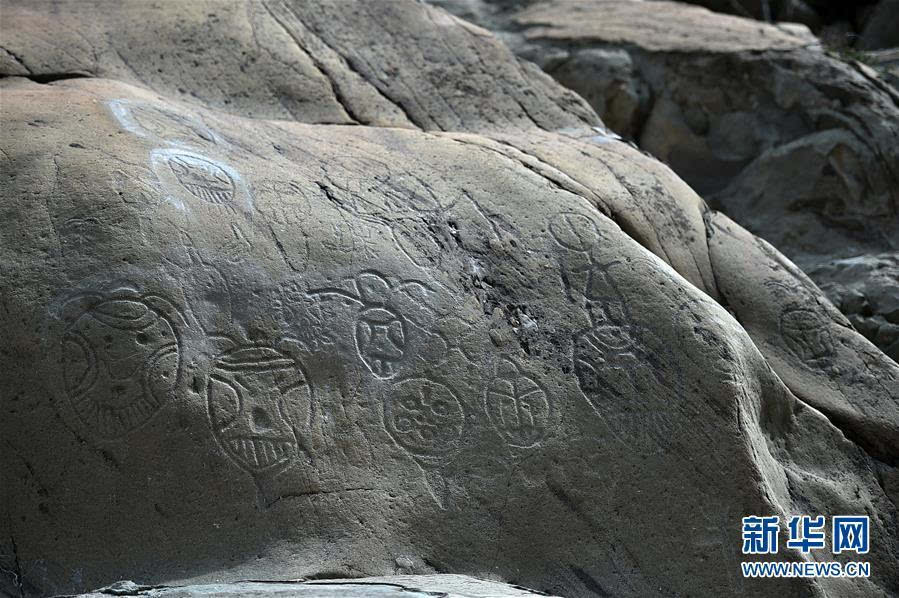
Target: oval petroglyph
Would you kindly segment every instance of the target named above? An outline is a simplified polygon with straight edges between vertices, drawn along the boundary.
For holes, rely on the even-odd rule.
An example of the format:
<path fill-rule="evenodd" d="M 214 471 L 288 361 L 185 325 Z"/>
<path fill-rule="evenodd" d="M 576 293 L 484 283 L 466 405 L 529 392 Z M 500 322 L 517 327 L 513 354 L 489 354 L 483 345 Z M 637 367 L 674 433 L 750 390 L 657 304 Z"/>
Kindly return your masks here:
<path fill-rule="evenodd" d="M 409 348 L 413 325 L 419 327 L 419 337 L 424 335 L 425 319 L 434 315 L 433 308 L 427 301 L 432 292 L 428 286 L 418 281 L 410 280 L 400 281 L 392 285 L 384 275 L 374 270 L 367 270 L 358 274 L 353 281 L 357 292 L 352 293 L 342 289 L 332 288 L 313 289 L 308 293 L 311 298 L 339 299 L 348 305 L 353 305 L 357 308 L 353 331 L 354 342 L 358 358 L 377 379 L 391 379 L 399 375 L 415 356 Z"/>
<path fill-rule="evenodd" d="M 212 366 L 207 385 L 208 408 L 213 434 L 225 452 L 238 466 L 252 474 L 276 474 L 292 463 L 300 452 L 299 428 L 306 427 L 311 409 L 311 387 L 298 361 L 274 348 L 254 345 L 235 348 L 217 357 Z"/>
<path fill-rule="evenodd" d="M 465 421 L 464 412 L 460 401 L 447 386 L 426 378 L 413 378 L 400 381 L 394 384 L 384 400 L 384 423 L 389 434 L 398 444 L 414 456 L 427 459 L 441 458 L 450 454 L 456 449 L 463 432 Z"/>
<path fill-rule="evenodd" d="M 782 313 L 779 320 L 779 326 L 782 338 L 791 352 L 805 363 L 813 365 L 833 358 L 835 354 L 835 345 L 828 321 L 818 313 L 810 309 L 794 305 L 786 308 Z"/>
<path fill-rule="evenodd" d="M 196 197 L 215 204 L 220 204 L 232 201 L 234 197 L 235 185 L 233 179 L 221 168 L 210 161 L 185 154 L 169 156 L 168 164 L 180 184 Z"/>
<path fill-rule="evenodd" d="M 509 358 L 503 357 L 496 369 L 496 376 L 485 391 L 485 410 L 492 424 L 503 439 L 511 446 L 519 448 L 530 448 L 535 446 L 546 436 L 551 410 L 551 406 L 547 394 L 540 385 L 531 378 L 523 374 L 519 367 Z"/>
<path fill-rule="evenodd" d="M 175 309 L 163 299 L 153 296 L 142 296 L 130 289 L 122 289 L 86 308 L 66 326 L 62 341 L 64 385 L 74 410 L 85 425 L 105 438 L 117 438 L 134 430 L 148 421 L 164 404 L 176 387 L 180 374 L 181 352 L 173 321 L 168 317 Z"/>
<path fill-rule="evenodd" d="M 215 133 L 203 124 L 195 117 L 179 113 L 164 107 L 126 99 L 116 99 L 108 102 L 111 111 L 122 127 L 132 133 L 141 137 L 153 137 L 158 140 L 176 145 L 189 145 L 218 142 Z"/>
<path fill-rule="evenodd" d="M 211 158 L 183 150 L 165 149 L 156 149 L 151 152 L 151 164 L 156 175 L 170 193 L 166 200 L 180 209 L 185 209 L 185 201 L 200 200 L 206 204 L 231 208 L 240 205 L 246 209 L 252 209 L 252 202 L 239 174 L 229 166 Z"/>
<path fill-rule="evenodd" d="M 556 215 L 550 222 L 549 229 L 554 240 L 562 247 L 572 251 L 585 252 L 590 250 L 601 237 L 595 224 L 589 217 L 573 212 L 564 212 Z"/>

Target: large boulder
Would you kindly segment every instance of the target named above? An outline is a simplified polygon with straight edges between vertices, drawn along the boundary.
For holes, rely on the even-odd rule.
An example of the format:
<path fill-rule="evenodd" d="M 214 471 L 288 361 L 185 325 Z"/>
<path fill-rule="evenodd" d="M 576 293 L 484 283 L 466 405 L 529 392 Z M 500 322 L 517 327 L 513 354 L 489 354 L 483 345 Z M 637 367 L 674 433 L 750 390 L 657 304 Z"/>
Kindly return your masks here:
<path fill-rule="evenodd" d="M 0 195 L 0 368 L 0 561 L 5 592 L 32 595 L 90 590 L 123 578 L 146 584 L 450 572 L 499 579 L 559 595 L 867 595 L 899 592 L 896 470 L 899 442 L 899 367 L 856 332 L 812 283 L 776 250 L 707 206 L 672 170 L 606 133 L 587 105 L 514 57 L 489 33 L 418 2 L 355 4 L 334 2 L 159 5 L 14 4 L 4 8 L 3 36 L 10 59 L 1 86 Z M 869 514 L 871 578 L 751 580 L 740 576 L 740 519 L 747 514 Z M 279 70 L 211 68 L 243 55 L 284 62 Z M 264 92 L 266 86 L 300 82 L 303 55 L 318 66 L 296 95 Z M 809 555 L 782 546 L 777 560 L 808 561 Z M 83 54 L 69 43 L 82 33 Z M 130 67 L 115 71 L 123 52 Z"/>
<path fill-rule="evenodd" d="M 721 14 L 679 3 L 630 0 L 549 0 L 529 3 L 522 9 L 494 10 L 483 23 L 500 32 L 518 55 L 538 63 L 550 75 L 588 100 L 609 127 L 669 165 L 712 205 L 777 247 L 809 273 L 822 272 L 817 266 L 834 260 L 897 252 L 899 230 L 899 92 L 867 65 L 828 53 L 802 25 L 771 25 Z M 443 0 L 446 7 L 473 15 L 466 2 Z M 876 330 L 868 339 L 879 343 Z"/>

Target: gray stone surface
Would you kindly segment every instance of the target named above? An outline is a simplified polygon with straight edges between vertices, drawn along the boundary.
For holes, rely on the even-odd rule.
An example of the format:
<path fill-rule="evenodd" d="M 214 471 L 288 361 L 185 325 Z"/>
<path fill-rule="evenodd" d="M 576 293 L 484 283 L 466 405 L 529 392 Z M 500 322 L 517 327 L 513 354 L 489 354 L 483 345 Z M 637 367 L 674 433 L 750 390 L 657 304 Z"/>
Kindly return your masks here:
<path fill-rule="evenodd" d="M 163 11 L 154 3 L 65 2 L 55 12 L 45 3 L 5 2 L 0 67 L 6 73 L 51 78 L 58 73 L 78 73 L 135 83 L 171 98 L 197 102 L 242 116 L 294 120 L 307 123 L 364 124 L 436 130 L 470 130 L 527 128 L 535 125 L 550 129 L 597 123 L 597 118 L 581 99 L 529 64 L 520 62 L 489 33 L 435 8 L 408 9 L 407 2 L 299 2 L 282 0 L 227 2 L 212 0 L 168 4 Z"/>
<path fill-rule="evenodd" d="M 12 60 L 0 85 L 0 286 L 0 473 L 0 578 L 5 592 L 33 595 L 87 591 L 125 578 L 144 585 L 220 584 L 245 580 L 455 573 L 502 580 L 558 595 L 866 596 L 899 592 L 896 461 L 899 442 L 898 366 L 857 333 L 807 278 L 771 247 L 714 211 L 669 168 L 606 133 L 587 105 L 517 60 L 490 34 L 417 2 L 356 4 L 332 3 L 245 4 L 131 5 L 104 11 L 86 4 L 29 5 L 4 6 L 3 39 Z M 749 581 L 739 576 L 741 516 L 854 513 L 871 515 L 871 579 Z M 323 13 L 330 33 L 308 56 L 368 56 L 321 75 L 321 94 L 299 84 L 296 106 L 283 113 L 262 91 L 284 77 L 227 63 L 244 51 L 261 61 L 298 51 Z M 111 65 L 127 48 L 129 68 L 68 80 L 77 60 Z M 371 107 L 362 125 L 328 124 L 340 106 Z M 164 67 L 156 59 L 193 56 L 198 42 L 210 55 Z M 515 85 L 484 75 L 495 72 L 521 73 Z M 391 93 L 406 85 L 418 108 Z M 802 560 L 800 552 L 782 548 L 778 559 Z M 469 53 L 448 43 L 458 37 L 474 45 Z M 83 32 L 84 53 L 66 44 Z M 371 86 L 391 98 L 372 105 Z M 399 103 L 414 117 L 392 121 Z M 237 37 L 248 45 L 212 44 Z"/>
<path fill-rule="evenodd" d="M 773 25 L 721 14 L 679 3 L 624 0 L 547 1 L 530 3 L 519 10 L 496 11 L 483 23 L 501 32 L 518 55 L 534 61 L 564 85 L 586 98 L 610 127 L 669 165 L 711 204 L 754 233 L 765 238 L 812 275 L 830 261 L 899 250 L 899 92 L 878 72 L 861 62 L 847 62 L 825 50 L 803 25 Z M 463 3 L 445 2 L 446 7 L 466 13 Z"/>
<path fill-rule="evenodd" d="M 848 318 L 855 328 L 871 339 L 895 360 L 899 362 L 899 255 L 891 253 L 874 256 L 864 256 L 833 261 L 816 267 L 809 274 L 821 282 L 821 287 Z"/>

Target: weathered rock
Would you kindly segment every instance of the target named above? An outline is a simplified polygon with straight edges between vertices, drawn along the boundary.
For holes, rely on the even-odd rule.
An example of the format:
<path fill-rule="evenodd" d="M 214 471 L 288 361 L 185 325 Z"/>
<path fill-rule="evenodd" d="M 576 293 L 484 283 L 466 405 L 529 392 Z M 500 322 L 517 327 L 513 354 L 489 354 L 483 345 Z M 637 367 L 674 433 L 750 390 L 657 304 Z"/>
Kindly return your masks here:
<path fill-rule="evenodd" d="M 87 594 L 79 594 L 76 598 L 103 598 L 109 596 L 144 596 L 154 598 L 183 598 L 213 596 L 220 598 L 238 598 L 246 596 L 301 598 L 525 598 L 539 595 L 516 586 L 455 575 L 395 575 L 385 577 L 297 581 L 257 581 L 179 586 L 142 586 L 129 581 L 119 582 Z M 541 592 L 540 596 L 549 596 Z"/>
<path fill-rule="evenodd" d="M 5 591 L 39 595 L 92 589 L 124 578 L 139 584 L 214 584 L 240 580 L 452 572 L 499 579 L 559 595 L 866 595 L 899 591 L 899 543 L 894 474 L 899 438 L 898 367 L 858 334 L 787 260 L 708 207 L 671 169 L 591 127 L 600 121 L 577 100 L 583 119 L 558 107 L 564 92 L 534 73 L 508 89 L 494 81 L 497 105 L 528 105 L 505 120 L 471 93 L 448 102 L 412 58 L 461 33 L 497 53 L 455 63 L 457 81 L 519 64 L 488 34 L 418 3 L 353 5 L 337 0 L 307 7 L 296 3 L 277 55 L 295 50 L 308 14 L 330 14 L 331 52 L 345 57 L 365 39 L 380 47 L 376 67 L 397 66 L 385 89 L 409 80 L 422 111 L 405 127 L 314 124 L 255 117 L 273 108 L 263 96 L 226 112 L 215 99 L 183 101 L 174 92 L 98 77 L 39 83 L 65 75 L 67 64 L 48 61 L 39 75 L 31 55 L 64 58 L 62 29 L 42 45 L 21 34 L 13 51 L 33 74 L 0 80 L 3 137 L 0 141 L 0 326 L 0 411 L 0 564 Z M 870 514 L 872 578 L 753 580 L 740 578 L 740 518 L 746 514 Z M 124 5 L 114 20 L 71 3 L 56 10 L 79 10 L 93 40 L 113 39 L 131 9 L 153 25 L 143 48 L 164 46 L 166 55 L 179 56 L 184 7 Z M 207 18 L 207 42 L 249 26 L 274 27 L 281 9 L 249 2 L 224 25 Z M 53 24 L 30 7 L 4 13 L 4 42 L 31 21 Z M 224 99 L 258 83 L 263 74 L 250 72 L 222 82 Z M 365 73 L 341 102 L 367 107 Z M 129 57 L 134 72 L 148 72 L 156 52 Z M 207 75 L 187 62 L 176 73 L 185 83 Z M 316 98 L 298 114 L 319 114 L 336 99 Z M 799 551 L 782 547 L 778 560 L 808 560 Z M 385 26 L 372 33 L 357 9 Z"/>
<path fill-rule="evenodd" d="M 869 52 L 865 55 L 867 59 L 873 67 L 877 69 L 883 78 L 895 88 L 899 89 L 899 48 Z"/>
<path fill-rule="evenodd" d="M 869 67 L 857 62 L 849 64 L 827 54 L 808 30 L 800 26 L 769 25 L 672 2 L 653 2 L 649 10 L 644 2 L 629 0 L 597 0 L 578 2 L 536 2 L 517 12 L 507 12 L 488 24 L 503 31 L 516 53 L 538 63 L 552 76 L 587 99 L 613 131 L 630 138 L 670 166 L 715 207 L 776 246 L 810 273 L 827 261 L 897 250 L 899 225 L 899 93 Z"/>
<path fill-rule="evenodd" d="M 537 126 L 552 129 L 597 123 L 596 117 L 578 96 L 558 86 L 532 65 L 517 61 L 506 47 L 485 31 L 431 7 L 409 11 L 405 2 L 370 3 L 269 1 L 263 2 L 222 2 L 207 0 L 169 6 L 163 11 L 155 6 L 112 3 L 100 10 L 88 3 L 70 2 L 61 6 L 65 23 L 43 6 L 25 1 L 5 3 L 3 24 L 4 36 L 0 72 L 46 80 L 78 73 L 138 84 L 172 98 L 198 102 L 241 116 L 295 120 L 308 123 L 363 124 L 444 130 L 504 129 Z M 159 52 L 157 48 L 172 48 L 173 52 Z"/>
<path fill-rule="evenodd" d="M 823 291 L 832 298 L 856 329 L 883 349 L 886 354 L 899 362 L 899 255 L 892 253 L 875 256 L 865 256 L 835 261 L 817 266 L 810 274 L 819 281 Z"/>
<path fill-rule="evenodd" d="M 804 24 L 817 33 L 836 27 L 848 33 L 848 38 L 840 42 L 842 46 L 852 46 L 870 14 L 877 7 L 877 0 L 859 0 L 855 2 L 834 2 L 827 0 L 682 0 L 688 3 L 702 6 L 716 12 L 769 22 L 795 22 Z"/>

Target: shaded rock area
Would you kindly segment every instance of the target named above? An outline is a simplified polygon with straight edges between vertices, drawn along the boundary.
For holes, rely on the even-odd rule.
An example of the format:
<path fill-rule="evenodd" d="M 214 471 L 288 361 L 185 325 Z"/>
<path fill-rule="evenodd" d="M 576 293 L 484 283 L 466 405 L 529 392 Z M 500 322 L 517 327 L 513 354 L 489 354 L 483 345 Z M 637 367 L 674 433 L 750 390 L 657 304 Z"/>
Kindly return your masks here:
<path fill-rule="evenodd" d="M 269 581 L 247 581 L 227 583 L 179 586 L 142 586 L 129 581 L 119 582 L 95 591 L 71 598 L 104 598 L 110 596 L 143 596 L 153 598 L 185 598 L 205 596 L 224 598 L 249 596 L 295 598 L 523 598 L 549 595 L 543 593 L 537 594 L 514 586 L 456 575 L 429 575 L 409 576 L 397 575 L 377 578 L 368 578 L 273 582 Z"/>
<path fill-rule="evenodd" d="M 827 52 L 805 26 L 790 24 L 772 25 L 716 13 L 682 3 L 627 0 L 540 1 L 521 5 L 486 1 L 473 11 L 471 2 L 451 0 L 439 4 L 476 18 L 501 34 L 518 55 L 534 61 L 565 86 L 587 99 L 610 128 L 668 164 L 713 206 L 773 244 L 828 289 L 824 265 L 832 260 L 899 253 L 899 92 L 872 66 Z M 861 330 L 884 350 L 890 349 L 870 326 Z M 884 51 L 875 62 L 889 69 L 892 54 Z M 878 20 L 899 32 L 899 17 Z M 852 269 L 860 278 L 855 284 L 868 285 L 866 270 Z M 830 296 L 839 306 L 840 296 Z"/>
<path fill-rule="evenodd" d="M 770 22 L 784 22 L 804 24 L 830 44 L 837 47 L 873 50 L 899 46 L 899 2 L 895 0 L 863 0 L 852 2 L 835 2 L 827 0 L 685 0 L 689 3 L 705 7 L 713 11 Z"/>
<path fill-rule="evenodd" d="M 420 2 L 209 2 L 182 4 L 6 3 L 2 22 L 0 187 L 0 472 L 0 590 L 24 596 L 82 592 L 130 578 L 125 592 L 170 591 L 140 586 L 192 585 L 197 592 L 244 580 L 455 574 L 494 579 L 560 596 L 867 596 L 899 593 L 899 366 L 863 337 L 802 271 L 770 245 L 706 204 L 673 170 L 609 133 L 587 103 L 514 55 L 491 33 Z M 868 514 L 871 526 L 870 579 L 743 579 L 739 520 L 747 514 L 810 514 Z M 776 560 L 807 561 L 810 555 L 782 546 Z M 787 53 L 797 37 L 785 31 L 775 41 Z M 231 585 L 226 592 L 275 590 Z"/>
<path fill-rule="evenodd" d="M 810 271 L 810 275 L 821 282 L 821 287 L 835 302 L 857 330 L 873 341 L 895 360 L 899 362 L 899 258 L 895 253 L 838 260 L 819 265 Z"/>

